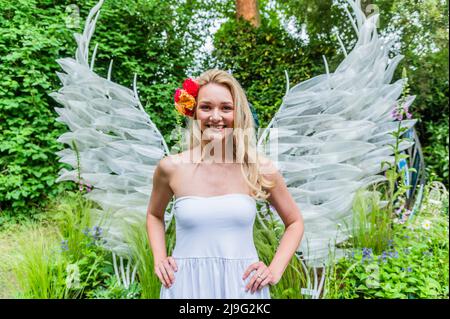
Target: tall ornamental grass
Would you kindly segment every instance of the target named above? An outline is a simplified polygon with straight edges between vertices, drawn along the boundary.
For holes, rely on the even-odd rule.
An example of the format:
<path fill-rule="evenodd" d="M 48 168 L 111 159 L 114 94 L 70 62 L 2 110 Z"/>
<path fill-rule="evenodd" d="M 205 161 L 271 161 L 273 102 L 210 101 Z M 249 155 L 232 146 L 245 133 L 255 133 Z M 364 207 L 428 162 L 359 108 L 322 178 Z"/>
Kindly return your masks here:
<path fill-rule="evenodd" d="M 353 226 L 350 241 L 353 247 L 364 247 L 372 249 L 377 253 L 381 253 L 387 246 L 392 237 L 392 220 L 391 215 L 386 209 L 381 207 L 380 195 L 379 192 L 373 191 L 359 190 L 356 194 L 354 199 L 352 208 L 353 212 Z"/>
<path fill-rule="evenodd" d="M 31 299 L 60 299 L 67 297 L 67 291 L 65 282 L 66 276 L 65 271 L 67 264 L 66 260 L 60 253 L 60 248 L 58 236 L 53 233 L 43 232 L 40 228 L 36 228 L 29 232 L 29 236 L 25 238 L 21 238 L 18 243 L 19 253 L 15 264 L 13 268 L 13 272 L 17 279 L 20 290 L 17 297 Z"/>
<path fill-rule="evenodd" d="M 267 214 L 265 218 L 261 218 L 258 213 L 254 227 L 254 240 L 257 251 L 261 261 L 262 261 L 268 266 L 271 262 L 278 248 L 284 229 L 281 224 L 274 219 L 272 210 L 267 206 L 266 210 Z M 299 256 L 294 255 L 285 270 L 279 282 L 273 286 L 269 286 L 271 298 L 276 299 L 302 299 L 306 297 L 301 294 L 302 288 L 307 286 L 309 272 L 305 271 L 299 258 Z M 260 205 L 257 211 L 262 212 Z"/>

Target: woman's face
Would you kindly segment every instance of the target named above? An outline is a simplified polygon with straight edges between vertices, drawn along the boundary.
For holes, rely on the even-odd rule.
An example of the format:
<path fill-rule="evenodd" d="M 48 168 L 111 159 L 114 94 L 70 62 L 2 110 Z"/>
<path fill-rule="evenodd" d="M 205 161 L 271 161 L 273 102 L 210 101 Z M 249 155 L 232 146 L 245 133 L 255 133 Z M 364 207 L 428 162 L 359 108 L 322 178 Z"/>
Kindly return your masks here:
<path fill-rule="evenodd" d="M 197 98 L 196 119 L 200 121 L 200 125 L 202 133 L 202 139 L 205 140 L 222 139 L 233 130 L 235 106 L 233 104 L 233 99 L 231 93 L 227 87 L 214 83 L 210 83 L 200 87 Z"/>

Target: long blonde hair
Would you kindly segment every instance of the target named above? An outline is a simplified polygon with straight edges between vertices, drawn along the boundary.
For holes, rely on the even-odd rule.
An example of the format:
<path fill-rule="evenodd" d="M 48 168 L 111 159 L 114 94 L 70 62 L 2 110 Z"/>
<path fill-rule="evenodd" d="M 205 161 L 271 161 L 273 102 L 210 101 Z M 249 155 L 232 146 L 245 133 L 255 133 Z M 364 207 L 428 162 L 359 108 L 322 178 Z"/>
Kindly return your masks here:
<path fill-rule="evenodd" d="M 267 199 L 270 195 L 265 189 L 272 188 L 275 183 L 263 176 L 261 168 L 261 157 L 257 150 L 255 129 L 252 114 L 244 91 L 238 81 L 232 75 L 225 71 L 217 69 L 211 69 L 202 73 L 199 77 L 195 79 L 201 87 L 209 83 L 214 83 L 227 87 L 231 93 L 234 106 L 233 149 L 235 160 L 240 163 L 241 171 L 246 182 L 251 189 L 251 193 L 253 197 L 261 199 Z M 195 111 L 194 118 L 186 117 L 188 129 L 185 136 L 184 148 L 190 150 L 201 144 L 201 130 L 196 119 Z M 246 132 L 245 136 L 243 132 Z"/>

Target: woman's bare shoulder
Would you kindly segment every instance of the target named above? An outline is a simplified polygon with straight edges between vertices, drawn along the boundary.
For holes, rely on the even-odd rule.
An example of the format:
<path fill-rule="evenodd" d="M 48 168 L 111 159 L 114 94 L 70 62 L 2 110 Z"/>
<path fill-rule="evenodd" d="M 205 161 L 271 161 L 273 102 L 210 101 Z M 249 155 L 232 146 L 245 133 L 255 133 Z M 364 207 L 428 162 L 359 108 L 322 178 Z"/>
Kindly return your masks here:
<path fill-rule="evenodd" d="M 169 176 L 176 170 L 177 166 L 176 154 L 174 155 L 168 155 L 164 157 L 159 161 L 158 166 L 158 167 L 164 175 Z"/>
<path fill-rule="evenodd" d="M 186 162 L 188 158 L 188 151 L 178 153 L 174 154 L 170 154 L 164 157 L 159 161 L 158 165 L 162 172 L 166 174 L 167 175 L 171 175 L 181 164 Z"/>

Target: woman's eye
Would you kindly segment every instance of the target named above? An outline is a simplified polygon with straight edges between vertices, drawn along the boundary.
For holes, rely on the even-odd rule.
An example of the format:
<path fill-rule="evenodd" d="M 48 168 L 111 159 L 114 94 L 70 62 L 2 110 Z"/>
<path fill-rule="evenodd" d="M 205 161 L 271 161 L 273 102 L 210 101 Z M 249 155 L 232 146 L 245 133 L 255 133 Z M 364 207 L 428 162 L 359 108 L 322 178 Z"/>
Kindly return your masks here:
<path fill-rule="evenodd" d="M 210 106 L 202 105 L 201 108 L 204 109 L 208 109 L 209 107 Z"/>

